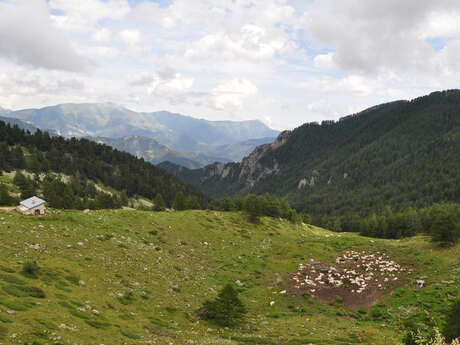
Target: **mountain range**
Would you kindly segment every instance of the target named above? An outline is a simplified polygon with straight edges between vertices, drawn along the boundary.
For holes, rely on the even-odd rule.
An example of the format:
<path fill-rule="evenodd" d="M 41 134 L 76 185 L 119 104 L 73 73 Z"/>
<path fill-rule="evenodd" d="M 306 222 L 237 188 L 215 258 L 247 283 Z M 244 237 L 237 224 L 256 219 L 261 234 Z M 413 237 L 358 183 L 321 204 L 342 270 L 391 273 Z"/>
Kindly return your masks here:
<path fill-rule="evenodd" d="M 17 119 L 44 130 L 49 130 L 65 137 L 89 137 L 112 145 L 116 148 L 135 154 L 151 162 L 157 163 L 167 159 L 175 163 L 194 168 L 216 161 L 226 162 L 239 160 L 260 144 L 272 141 L 278 133 L 257 120 L 247 121 L 209 121 L 164 111 L 158 112 L 136 112 L 112 103 L 100 104 L 63 104 L 36 109 L 29 109 L 10 111 L 5 109 L 0 111 L 0 115 Z"/>
<path fill-rule="evenodd" d="M 433 93 L 410 101 L 403 100 L 375 106 L 356 114 L 344 117 L 337 121 L 324 121 L 320 123 L 307 123 L 291 131 L 284 131 L 273 143 L 259 146 L 239 163 L 217 163 L 193 170 L 165 162 L 161 166 L 213 196 L 219 198 L 248 193 L 271 193 L 289 198 L 300 210 L 315 214 L 344 214 L 352 212 L 367 213 L 382 209 L 386 206 L 397 208 L 428 205 L 435 202 L 460 201 L 460 160 L 458 154 L 460 150 L 460 89 Z"/>

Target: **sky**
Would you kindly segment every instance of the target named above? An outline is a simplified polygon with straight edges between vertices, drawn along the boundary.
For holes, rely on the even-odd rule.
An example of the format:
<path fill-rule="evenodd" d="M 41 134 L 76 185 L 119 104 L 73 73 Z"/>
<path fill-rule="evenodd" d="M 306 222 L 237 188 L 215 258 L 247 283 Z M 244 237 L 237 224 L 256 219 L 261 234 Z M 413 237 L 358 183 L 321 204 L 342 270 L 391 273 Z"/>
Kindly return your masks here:
<path fill-rule="evenodd" d="M 169 111 L 211 120 L 237 120 L 258 119 L 275 129 L 290 129 L 307 122 L 337 119 L 374 105 L 400 99 L 410 99 L 438 90 L 458 88 L 460 79 L 460 1 L 455 0 L 141 0 L 0 0 L 0 106 L 9 109 L 40 107 L 62 103 L 87 103 L 112 102 L 137 111 Z"/>

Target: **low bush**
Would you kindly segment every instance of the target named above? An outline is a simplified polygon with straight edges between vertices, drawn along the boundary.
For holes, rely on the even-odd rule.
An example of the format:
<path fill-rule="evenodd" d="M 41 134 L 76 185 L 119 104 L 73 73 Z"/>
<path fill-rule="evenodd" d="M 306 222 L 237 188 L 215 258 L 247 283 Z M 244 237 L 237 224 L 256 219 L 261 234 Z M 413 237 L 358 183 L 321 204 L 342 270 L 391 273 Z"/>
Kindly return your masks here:
<path fill-rule="evenodd" d="M 33 278 L 37 278 L 40 272 L 40 268 L 38 264 L 35 262 L 25 262 L 22 267 L 22 273 L 26 276 Z"/>

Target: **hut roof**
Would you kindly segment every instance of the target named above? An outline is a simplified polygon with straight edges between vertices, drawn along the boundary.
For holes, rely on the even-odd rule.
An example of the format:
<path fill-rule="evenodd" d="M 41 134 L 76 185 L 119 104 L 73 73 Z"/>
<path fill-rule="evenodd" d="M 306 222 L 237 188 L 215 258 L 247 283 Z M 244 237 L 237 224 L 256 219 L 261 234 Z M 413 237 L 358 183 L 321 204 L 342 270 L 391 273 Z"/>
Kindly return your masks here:
<path fill-rule="evenodd" d="M 35 196 L 34 196 L 30 198 L 22 201 L 21 200 L 20 205 L 25 207 L 28 209 L 30 209 L 41 205 L 45 203 L 45 201 Z"/>

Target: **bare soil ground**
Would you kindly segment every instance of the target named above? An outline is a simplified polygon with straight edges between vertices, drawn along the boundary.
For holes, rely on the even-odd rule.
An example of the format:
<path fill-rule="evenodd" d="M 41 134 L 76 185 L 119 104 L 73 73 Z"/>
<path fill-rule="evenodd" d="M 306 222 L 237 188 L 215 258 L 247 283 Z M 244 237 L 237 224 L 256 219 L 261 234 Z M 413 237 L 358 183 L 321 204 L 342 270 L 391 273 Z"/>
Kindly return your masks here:
<path fill-rule="evenodd" d="M 344 306 L 353 308 L 362 307 L 368 307 L 374 304 L 383 296 L 397 288 L 408 283 L 411 271 L 401 266 L 385 254 L 381 253 L 347 251 L 336 259 L 334 263 L 323 263 L 313 262 L 299 265 L 298 271 L 290 276 L 290 282 L 289 291 L 301 295 L 307 294 L 322 302 L 341 302 Z"/>

